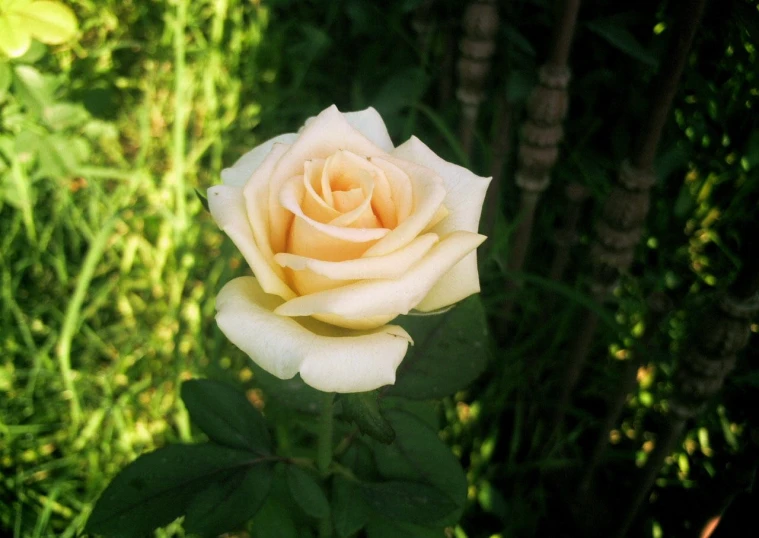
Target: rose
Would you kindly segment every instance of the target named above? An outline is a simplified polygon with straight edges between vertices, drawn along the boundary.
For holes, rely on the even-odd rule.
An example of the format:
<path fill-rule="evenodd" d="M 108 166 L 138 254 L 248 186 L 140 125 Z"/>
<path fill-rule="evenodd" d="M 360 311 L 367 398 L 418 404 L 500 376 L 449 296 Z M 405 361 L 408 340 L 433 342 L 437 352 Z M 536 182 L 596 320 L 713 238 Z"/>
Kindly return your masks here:
<path fill-rule="evenodd" d="M 394 383 L 396 370 L 412 340 L 405 330 L 388 322 L 414 309 L 423 312 L 438 311 L 480 290 L 475 249 L 486 237 L 476 234 L 488 180 L 443 160 L 415 137 L 394 149 L 382 119 L 373 108 L 342 115 L 334 105 L 308 121 L 299 133 L 280 135 L 254 148 L 222 173 L 223 184 L 208 189 L 209 208 L 214 219 L 238 247 L 256 277 L 238 277 L 225 285 L 217 297 L 217 322 L 224 335 L 265 370 L 285 380 L 299 373 L 306 383 L 320 390 L 334 392 L 362 392 Z"/>

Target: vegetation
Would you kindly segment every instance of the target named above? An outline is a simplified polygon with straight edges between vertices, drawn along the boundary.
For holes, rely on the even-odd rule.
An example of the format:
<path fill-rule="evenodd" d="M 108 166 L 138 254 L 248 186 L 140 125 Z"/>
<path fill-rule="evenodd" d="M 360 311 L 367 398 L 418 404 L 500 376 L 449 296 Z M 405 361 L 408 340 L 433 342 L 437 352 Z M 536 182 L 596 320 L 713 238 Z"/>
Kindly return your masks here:
<path fill-rule="evenodd" d="M 218 182 L 221 169 L 268 137 L 293 130 L 332 102 L 344 111 L 374 106 L 382 115 L 396 144 L 415 133 L 445 158 L 489 176 L 499 105 L 512 106 L 515 132 L 549 44 L 553 4 L 544 0 L 504 1 L 496 51 L 471 156 L 458 143 L 459 103 L 441 99 L 441 80 L 455 81 L 453 66 L 442 60 L 458 38 L 463 5 L 454 1 L 437 1 L 434 38 L 421 44 L 411 25 L 419 0 L 402 0 L 383 8 L 370 0 L 309 1 L 279 0 L 70 0 L 80 32 L 66 43 L 34 41 L 19 57 L 0 45 L 0 401 L 0 534 L 20 537 L 76 537 L 108 482 L 135 457 L 170 442 L 200 440 L 179 397 L 181 382 L 197 376 L 225 380 L 244 388 L 250 401 L 267 412 L 271 422 L 293 420 L 293 412 L 266 388 L 266 378 L 215 328 L 213 297 L 224 282 L 247 271 L 233 245 L 219 232 L 195 194 Z M 565 137 L 551 185 L 538 208 L 531 251 L 518 288 L 506 293 L 506 262 L 518 207 L 513 154 L 505 169 L 499 215 L 481 268 L 484 304 L 495 335 L 489 371 L 469 388 L 435 405 L 418 405 L 468 471 L 468 500 L 462 519 L 451 531 L 457 538 L 532 536 L 547 518 L 591 517 L 588 506 L 559 504 L 587 454 L 622 359 L 644 349 L 637 385 L 613 434 L 598 502 L 629 486 L 654 446 L 672 388 L 677 358 L 692 338 L 690 313 L 733 280 L 742 265 L 741 252 L 759 207 L 758 59 L 759 3 L 735 0 L 708 6 L 659 148 L 650 215 L 634 263 L 606 307 L 593 303 L 587 290 L 594 212 L 611 188 L 619 163 L 629 155 L 651 92 L 651 80 L 666 47 L 678 2 L 587 1 L 582 8 L 570 61 L 573 72 Z M 749 346 L 719 396 L 692 422 L 659 476 L 648 511 L 636 532 L 643 536 L 690 536 L 748 485 L 756 472 L 758 383 L 756 349 Z M 588 368 L 560 439 L 545 446 L 545 425 L 556 390 L 555 378 L 585 309 L 597 309 L 601 321 Z M 563 188 L 572 181 L 584 185 L 592 193 L 579 224 L 580 238 L 563 283 L 548 279 L 553 234 L 567 206 Z M 647 326 L 646 298 L 653 292 L 666 292 L 675 307 L 657 326 Z M 507 325 L 500 306 L 507 297 L 517 304 Z M 184 536 L 178 521 L 156 535 Z M 274 429 L 277 442 L 298 444 Z M 12 1 L 0 0 L 0 18 Z"/>

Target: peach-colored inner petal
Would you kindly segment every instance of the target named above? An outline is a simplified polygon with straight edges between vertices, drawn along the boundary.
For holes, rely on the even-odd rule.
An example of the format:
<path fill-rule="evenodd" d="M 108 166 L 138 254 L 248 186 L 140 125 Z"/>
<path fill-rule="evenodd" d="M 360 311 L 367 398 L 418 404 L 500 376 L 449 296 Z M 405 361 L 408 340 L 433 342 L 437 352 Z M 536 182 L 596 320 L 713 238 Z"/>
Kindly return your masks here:
<path fill-rule="evenodd" d="M 358 258 L 369 248 L 379 239 L 372 239 L 362 242 L 351 241 L 331 235 L 316 228 L 305 219 L 296 216 L 290 229 L 286 250 L 289 253 L 326 261 L 343 261 Z"/>
<path fill-rule="evenodd" d="M 387 217 L 390 222 L 385 222 L 385 211 L 380 212 L 386 227 L 393 229 L 404 221 L 412 212 L 414 205 L 414 200 L 412 188 L 412 181 L 406 172 L 384 159 L 378 159 L 370 158 L 369 161 L 378 171 L 379 182 L 384 184 L 377 190 L 380 192 L 390 192 L 386 196 L 391 200 L 392 206 L 392 212 L 395 216 L 394 219 Z M 387 191 L 385 191 L 385 181 L 387 185 Z"/>
<path fill-rule="evenodd" d="M 359 259 L 387 234 L 413 216 L 417 220 L 415 195 L 430 195 L 423 189 L 418 189 L 416 185 L 420 179 L 388 158 L 368 158 L 340 149 L 325 159 L 314 158 L 304 162 L 302 176 L 292 177 L 282 184 L 279 199 L 289 218 L 285 243 L 282 252 L 324 262 L 341 262 Z M 351 284 L 353 280 L 333 279 L 306 268 L 299 270 L 284 268 L 285 278 L 297 293 L 302 296 Z M 430 214 L 423 220 L 435 222 L 446 215 L 445 207 L 439 207 L 437 213 L 430 207 L 421 212 Z M 423 228 L 421 222 L 413 228 Z"/>

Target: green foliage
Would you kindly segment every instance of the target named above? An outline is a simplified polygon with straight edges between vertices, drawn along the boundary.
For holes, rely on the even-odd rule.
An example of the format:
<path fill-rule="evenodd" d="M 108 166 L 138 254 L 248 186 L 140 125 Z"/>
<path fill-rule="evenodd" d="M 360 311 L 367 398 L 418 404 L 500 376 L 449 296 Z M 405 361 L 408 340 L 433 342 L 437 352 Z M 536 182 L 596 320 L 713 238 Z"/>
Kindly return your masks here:
<path fill-rule="evenodd" d="M 186 530 L 206 536 L 214 536 L 234 529 L 252 517 L 266 497 L 272 478 L 271 464 L 255 453 L 209 444 L 195 445 L 171 445 L 141 456 L 118 474 L 102 494 L 87 522 L 86 531 L 120 538 L 136 537 L 169 523 L 181 515 L 187 514 Z"/>
<path fill-rule="evenodd" d="M 242 394 L 225 384 L 209 380 L 191 380 L 183 384 L 181 394 L 191 418 L 211 439 L 212 443 L 196 445 L 171 445 L 141 456 L 120 472 L 101 495 L 87 522 L 86 531 L 117 537 L 133 537 L 166 525 L 178 517 L 185 514 L 184 527 L 188 532 L 210 537 L 241 527 L 255 514 L 267 498 L 272 480 L 271 442 L 263 418 Z M 315 484 L 308 483 L 309 476 L 292 471 L 305 500 L 313 502 Z M 321 503 L 320 507 L 327 506 L 322 494 Z"/>
<path fill-rule="evenodd" d="M 62 44 L 74 37 L 78 30 L 78 23 L 76 17 L 70 8 L 59 2 L 44 0 L 3 0 L 0 4 L 0 51 L 11 58 L 17 58 L 22 56 L 29 50 L 33 38 L 47 44 Z"/>
<path fill-rule="evenodd" d="M 379 395 L 378 391 L 349 394 L 344 395 L 339 399 L 342 404 L 342 418 L 356 424 L 361 432 L 368 435 L 382 443 L 391 443 L 395 437 L 395 433 L 389 423 L 384 417 L 380 408 L 378 399 Z"/>
<path fill-rule="evenodd" d="M 640 334 L 654 333 L 637 388 L 618 425 L 607 471 L 617 485 L 633 479 L 666 404 L 675 355 L 686 343 L 685 319 L 697 293 L 729 281 L 739 265 L 740 230 L 755 220 L 758 141 L 755 122 L 757 11 L 753 0 L 731 0 L 708 11 L 662 138 L 650 219 L 634 265 L 602 315 L 591 371 L 571 415 L 570 429 L 548 456 L 539 447 L 542 417 L 557 392 L 550 379 L 568 352 L 583 311 L 596 308 L 586 289 L 593 210 L 585 205 L 568 280 L 553 286 L 547 278 L 554 225 L 565 217 L 564 184 L 584 183 L 597 203 L 608 193 L 620 161 L 628 155 L 649 102 L 652 76 L 672 33 L 674 3 L 584 3 L 573 45 L 570 106 L 560 157 L 537 214 L 532 255 L 516 296 L 518 308 L 497 349 L 480 331 L 485 313 L 499 329 L 504 286 L 501 255 L 508 249 L 519 197 L 511 177 L 513 159 L 504 168 L 501 205 L 504 218 L 491 236 L 494 255 L 481 261 L 483 294 L 440 317 L 403 319 L 415 339 L 394 388 L 382 392 L 379 404 L 366 394 L 342 402 L 343 414 L 397 436 L 389 446 L 356 433 L 354 424 L 336 423 L 336 461 L 325 478 L 314 474 L 307 453 L 317 440 L 314 422 L 320 396 L 297 378 L 282 383 L 249 363 L 213 326 L 213 297 L 220 284 L 245 271 L 190 191 L 217 183 L 220 170 L 262 139 L 298 128 L 304 118 L 335 102 L 343 111 L 373 105 L 386 117 L 396 144 L 415 133 L 443 156 L 489 175 L 492 141 L 499 133 L 497 98 L 504 97 L 512 107 L 512 140 L 548 46 L 553 16 L 548 1 L 510 2 L 502 20 L 472 156 L 464 154 L 457 137 L 459 107 L 453 94 L 443 100 L 443 81 L 455 82 L 455 51 L 465 2 L 439 1 L 430 40 L 421 45 L 412 26 L 417 0 L 382 7 L 368 0 L 345 0 L 337 3 L 227 0 L 133 2 L 70 0 L 80 24 L 46 19 L 34 31 L 8 27 L 7 1 L 0 1 L 0 270 L 0 533 L 27 538 L 76 537 L 93 511 L 95 500 L 119 472 L 205 433 L 223 454 L 253 451 L 249 432 L 270 436 L 272 461 L 232 475 L 203 459 L 218 478 L 194 489 L 183 521 L 146 504 L 139 508 L 168 524 L 157 536 L 210 535 L 222 527 L 241 528 L 260 504 L 247 530 L 255 537 L 314 537 L 321 502 L 298 497 L 309 488 L 291 488 L 289 476 L 303 472 L 328 500 L 334 533 L 341 537 L 533 536 L 540 522 L 558 521 L 548 480 L 577 468 L 603 402 L 616 380 L 609 350 L 619 359 L 640 345 Z M 664 470 L 650 509 L 668 536 L 689 535 L 701 523 L 693 518 L 753 471 L 734 459 L 752 449 L 758 381 L 749 349 L 719 399 L 711 403 Z M 421 486 L 441 512 L 449 498 L 454 507 L 432 526 L 400 521 L 393 484 Z M 204 387 L 234 408 L 202 408 L 203 391 L 178 403 L 180 381 L 202 373 L 244 386 L 247 394 Z M 649 328 L 643 298 L 653 289 L 668 291 L 679 303 L 673 316 Z M 406 398 L 445 398 L 437 406 L 414 407 Z M 480 348 L 464 346 L 460 327 Z M 428 333 L 423 323 L 442 323 Z"/>
<path fill-rule="evenodd" d="M 339 538 L 346 538 L 355 534 L 366 525 L 369 519 L 369 509 L 361 499 L 360 485 L 356 482 L 337 475 L 332 482 L 331 510 L 334 529 Z"/>
<path fill-rule="evenodd" d="M 431 528 L 399 521 L 390 520 L 385 518 L 376 518 L 371 521 L 367 527 L 367 538 L 441 538 L 445 536 L 445 532 L 438 528 Z"/>
<path fill-rule="evenodd" d="M 181 389 L 181 397 L 189 413 L 191 420 L 215 443 L 232 448 L 249 451 L 264 456 L 270 454 L 271 442 L 266 423 L 258 410 L 253 407 L 244 395 L 227 384 L 209 380 L 190 380 L 183 383 Z"/>
<path fill-rule="evenodd" d="M 329 501 L 325 495 L 317 481 L 308 473 L 304 470 L 292 465 L 287 467 L 287 481 L 292 497 L 305 513 L 315 518 L 321 519 L 329 517 L 330 511 Z"/>
<path fill-rule="evenodd" d="M 587 22 L 586 25 L 589 29 L 623 52 L 640 61 L 655 68 L 658 63 L 656 57 L 642 46 L 637 40 L 623 25 L 617 16 L 616 17 L 602 18 Z"/>
<path fill-rule="evenodd" d="M 385 391 L 387 395 L 401 396 L 414 399 L 428 399 L 444 397 L 466 387 L 485 370 L 490 352 L 486 316 L 479 296 L 473 296 L 463 301 L 449 311 L 432 318 L 423 316 L 405 316 L 395 321 L 406 329 L 414 340 L 414 344 L 399 368 L 396 383 Z"/>
<path fill-rule="evenodd" d="M 456 504 L 437 488 L 422 483 L 402 481 L 388 481 L 380 483 L 361 483 L 359 489 L 365 500 L 371 508 L 392 520 L 396 519 L 404 522 L 423 523 L 439 520 L 456 508 Z"/>

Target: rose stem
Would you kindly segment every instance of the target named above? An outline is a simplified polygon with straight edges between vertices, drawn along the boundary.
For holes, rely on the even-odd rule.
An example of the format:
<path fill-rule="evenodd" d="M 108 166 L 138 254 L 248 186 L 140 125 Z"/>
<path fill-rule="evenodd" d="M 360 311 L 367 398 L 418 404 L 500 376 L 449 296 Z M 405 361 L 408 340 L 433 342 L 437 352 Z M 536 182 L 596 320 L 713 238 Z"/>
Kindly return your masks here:
<path fill-rule="evenodd" d="M 317 468 L 325 481 L 328 476 L 329 469 L 332 463 L 333 449 L 332 445 L 333 437 L 333 409 L 334 393 L 329 392 L 323 395 L 324 399 L 319 421 L 316 462 Z M 332 536 L 332 530 L 330 517 L 328 516 L 321 520 L 319 526 L 319 538 L 328 538 Z"/>

